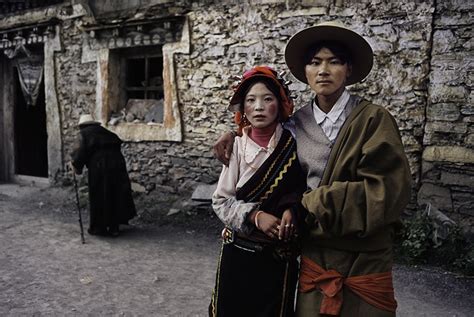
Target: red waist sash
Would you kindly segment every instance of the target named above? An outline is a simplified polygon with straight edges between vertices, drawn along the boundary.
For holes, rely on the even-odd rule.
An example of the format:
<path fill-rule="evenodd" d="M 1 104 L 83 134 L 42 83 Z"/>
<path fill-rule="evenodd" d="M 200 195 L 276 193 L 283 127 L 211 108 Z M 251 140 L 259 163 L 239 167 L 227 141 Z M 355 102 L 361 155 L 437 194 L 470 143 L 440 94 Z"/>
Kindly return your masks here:
<path fill-rule="evenodd" d="M 354 276 L 345 278 L 338 272 L 334 270 L 325 270 L 320 266 L 307 257 L 302 256 L 299 283 L 299 291 L 304 293 L 319 289 L 323 294 L 323 298 L 320 309 L 320 314 L 339 315 L 343 301 L 342 287 L 344 285 L 368 303 L 380 309 L 392 312 L 396 312 L 397 303 L 394 297 L 394 293 L 391 272 L 376 273 L 359 276 Z"/>

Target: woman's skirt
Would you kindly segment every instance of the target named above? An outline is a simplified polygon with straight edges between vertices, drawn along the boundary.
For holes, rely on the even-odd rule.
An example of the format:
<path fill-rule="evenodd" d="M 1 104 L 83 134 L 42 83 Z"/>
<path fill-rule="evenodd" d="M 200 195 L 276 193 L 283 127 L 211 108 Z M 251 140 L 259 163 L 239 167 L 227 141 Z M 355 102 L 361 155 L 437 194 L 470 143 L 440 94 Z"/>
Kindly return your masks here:
<path fill-rule="evenodd" d="M 298 264 L 295 256 L 282 257 L 280 252 L 276 252 L 275 247 L 261 244 L 243 239 L 238 239 L 229 243 L 223 243 L 216 276 L 216 283 L 209 308 L 209 316 L 215 317 L 220 316 L 230 317 L 235 316 L 269 316 L 294 316 L 294 303 Z"/>

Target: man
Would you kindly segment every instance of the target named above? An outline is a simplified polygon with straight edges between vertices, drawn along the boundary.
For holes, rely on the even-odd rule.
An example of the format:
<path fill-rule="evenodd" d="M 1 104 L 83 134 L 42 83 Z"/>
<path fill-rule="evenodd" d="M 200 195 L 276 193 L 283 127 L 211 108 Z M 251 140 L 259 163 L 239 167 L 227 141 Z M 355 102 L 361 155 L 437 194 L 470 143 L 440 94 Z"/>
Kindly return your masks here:
<path fill-rule="evenodd" d="M 90 222 L 88 233 L 92 235 L 110 235 L 115 237 L 119 235 L 119 224 L 125 224 L 137 214 L 131 193 L 131 187 L 124 158 L 121 152 L 121 140 L 117 135 L 101 126 L 99 122 L 95 121 L 91 115 L 87 114 L 81 116 L 79 122 L 80 135 L 79 146 L 72 152 L 72 165 L 76 174 L 81 174 L 84 166 L 88 167 L 88 177 L 90 212 Z"/>
<path fill-rule="evenodd" d="M 305 221 L 307 229 L 303 236 L 299 289 L 297 303 L 297 316 L 339 315 L 344 316 L 394 316 L 396 309 L 391 273 L 393 260 L 392 247 L 394 231 L 400 223 L 399 217 L 409 200 L 411 179 L 409 167 L 396 123 L 387 110 L 348 92 L 345 87 L 363 80 L 370 72 L 373 62 L 373 53 L 369 44 L 358 34 L 336 23 L 326 22 L 300 31 L 289 40 L 285 52 L 285 60 L 292 74 L 299 80 L 309 85 L 316 96 L 313 101 L 296 112 L 286 126 L 296 137 L 299 161 L 306 175 L 308 188 L 302 199 L 302 208 L 308 212 Z M 215 144 L 215 152 L 223 160 L 227 146 L 222 141 Z"/>

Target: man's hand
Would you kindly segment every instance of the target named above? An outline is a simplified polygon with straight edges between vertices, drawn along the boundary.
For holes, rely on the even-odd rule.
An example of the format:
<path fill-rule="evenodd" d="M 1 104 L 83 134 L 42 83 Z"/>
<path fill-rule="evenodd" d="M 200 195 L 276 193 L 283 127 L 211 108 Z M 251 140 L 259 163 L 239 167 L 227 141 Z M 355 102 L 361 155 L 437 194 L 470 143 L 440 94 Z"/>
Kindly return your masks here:
<path fill-rule="evenodd" d="M 235 135 L 231 132 L 227 132 L 222 135 L 219 138 L 216 142 L 213 147 L 214 156 L 221 162 L 227 166 L 228 166 L 233 147 L 234 139 Z"/>

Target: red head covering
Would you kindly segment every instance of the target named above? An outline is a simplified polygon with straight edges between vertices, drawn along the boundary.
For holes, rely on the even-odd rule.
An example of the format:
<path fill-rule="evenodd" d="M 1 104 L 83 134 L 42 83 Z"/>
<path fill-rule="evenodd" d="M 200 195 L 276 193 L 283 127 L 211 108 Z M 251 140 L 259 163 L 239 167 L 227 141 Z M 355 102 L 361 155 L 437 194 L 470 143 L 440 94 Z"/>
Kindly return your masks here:
<path fill-rule="evenodd" d="M 280 100 L 279 115 L 280 121 L 285 121 L 293 113 L 294 105 L 288 88 L 281 77 L 279 77 L 276 71 L 267 66 L 257 66 L 245 72 L 237 86 L 234 90 L 234 94 L 230 101 L 228 109 L 235 112 L 234 122 L 239 126 L 239 134 L 245 126 L 250 124 L 246 119 L 242 120 L 242 116 L 243 102 L 249 85 L 256 82 L 254 78 L 264 78 L 271 79 L 267 81 L 276 86 L 280 96 L 275 96 Z"/>

